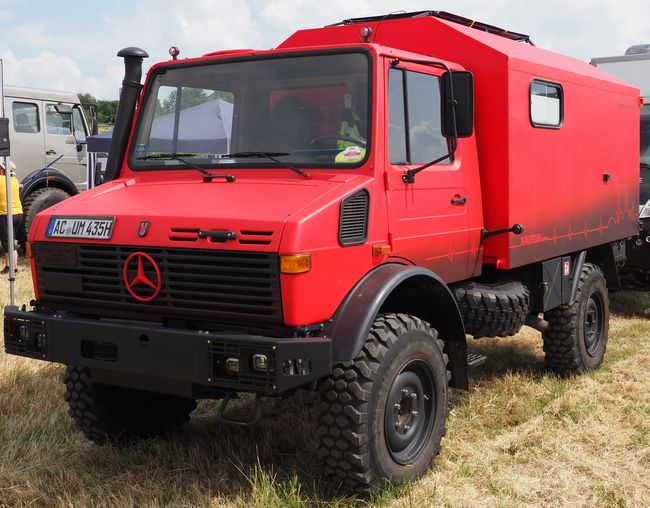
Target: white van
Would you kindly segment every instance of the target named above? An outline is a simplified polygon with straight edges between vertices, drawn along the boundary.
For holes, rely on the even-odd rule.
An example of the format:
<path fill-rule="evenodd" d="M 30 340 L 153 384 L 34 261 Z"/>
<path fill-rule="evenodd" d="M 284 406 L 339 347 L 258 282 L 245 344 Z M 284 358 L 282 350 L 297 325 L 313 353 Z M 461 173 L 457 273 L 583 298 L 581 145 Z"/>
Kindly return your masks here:
<path fill-rule="evenodd" d="M 11 145 L 11 159 L 16 165 L 16 173 L 21 185 L 21 195 L 25 216 L 23 231 L 17 232 L 18 241 L 24 241 L 32 221 L 38 212 L 58 202 L 87 188 L 87 156 L 86 137 L 91 133 L 78 97 L 73 93 L 14 86 L 4 86 L 4 112 L 9 121 L 9 137 Z"/>

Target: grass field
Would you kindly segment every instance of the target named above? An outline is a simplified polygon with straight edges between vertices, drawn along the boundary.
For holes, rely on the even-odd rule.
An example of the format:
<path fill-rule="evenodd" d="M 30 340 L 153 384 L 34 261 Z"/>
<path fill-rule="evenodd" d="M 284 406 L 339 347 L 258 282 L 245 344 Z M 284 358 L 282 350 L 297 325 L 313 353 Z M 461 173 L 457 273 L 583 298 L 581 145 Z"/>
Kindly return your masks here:
<path fill-rule="evenodd" d="M 0 354 L 0 506 L 174 506 L 282 507 L 287 506 L 384 506 L 388 507 L 451 506 L 599 506 L 650 507 L 650 319 L 650 296 L 640 292 L 623 292 L 615 294 L 607 358 L 600 370 L 566 380 L 544 373 L 540 334 L 527 329 L 513 339 L 472 341 L 471 348 L 488 355 L 488 362 L 473 372 L 471 392 L 454 391 L 443 450 L 430 473 L 418 481 L 370 500 L 358 500 L 324 493 L 319 483 L 319 469 L 315 459 L 315 397 L 308 392 L 290 400 L 265 400 L 263 422 L 247 430 L 215 422 L 216 403 L 201 402 L 189 426 L 171 439 L 148 440 L 128 447 L 99 447 L 88 442 L 72 427 L 63 398 L 62 367 Z M 28 303 L 32 297 L 30 274 L 23 259 L 17 283 L 19 304 Z M 1 304 L 7 305 L 7 281 L 0 282 Z M 248 411 L 251 400 L 242 400 L 238 411 Z"/>

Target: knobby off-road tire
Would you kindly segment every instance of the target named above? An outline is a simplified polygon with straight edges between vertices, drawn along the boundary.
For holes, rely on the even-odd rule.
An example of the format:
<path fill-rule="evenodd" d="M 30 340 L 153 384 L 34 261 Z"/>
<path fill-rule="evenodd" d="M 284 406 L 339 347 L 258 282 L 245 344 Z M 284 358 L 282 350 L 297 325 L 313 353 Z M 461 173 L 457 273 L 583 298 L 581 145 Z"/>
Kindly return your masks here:
<path fill-rule="evenodd" d="M 454 292 L 465 326 L 466 333 L 472 335 L 476 338 L 487 337 L 505 337 L 515 335 L 523 326 L 528 311 L 530 298 L 528 289 L 518 281 L 491 285 L 476 283 L 467 283 L 454 287 Z"/>
<path fill-rule="evenodd" d="M 116 441 L 128 441 L 138 438 L 145 438 L 161 435 L 189 421 L 189 416 L 196 406 L 196 400 L 181 397 L 93 383 L 87 368 L 71 365 L 67 369 L 63 380 L 66 386 L 65 399 L 69 406 L 68 413 L 78 428 L 90 440 L 98 444 Z"/>
<path fill-rule="evenodd" d="M 586 262 L 580 274 L 575 302 L 571 305 L 564 305 L 546 312 L 543 317 L 550 325 L 543 335 L 545 358 L 546 364 L 549 369 L 561 375 L 584 372 L 586 370 L 598 368 L 602 363 L 608 339 L 609 319 L 609 299 L 604 277 L 599 267 Z"/>
<path fill-rule="evenodd" d="M 21 245 L 24 245 L 28 237 L 30 229 L 34 219 L 38 213 L 70 197 L 70 194 L 61 189 L 54 187 L 48 187 L 39 189 L 31 193 L 25 200 L 23 204 L 24 216 L 23 225 L 17 235 L 17 239 Z"/>
<path fill-rule="evenodd" d="M 320 393 L 322 401 L 317 435 L 319 440 L 318 454 L 323 464 L 323 472 L 329 483 L 336 488 L 340 487 L 360 493 L 374 492 L 389 482 L 396 485 L 424 474 L 440 451 L 440 442 L 445 433 L 445 423 L 448 413 L 448 386 L 450 374 L 447 368 L 447 357 L 443 352 L 443 343 L 429 324 L 413 316 L 389 313 L 377 316 L 361 351 L 354 360 L 335 365 L 332 374 L 320 384 Z"/>

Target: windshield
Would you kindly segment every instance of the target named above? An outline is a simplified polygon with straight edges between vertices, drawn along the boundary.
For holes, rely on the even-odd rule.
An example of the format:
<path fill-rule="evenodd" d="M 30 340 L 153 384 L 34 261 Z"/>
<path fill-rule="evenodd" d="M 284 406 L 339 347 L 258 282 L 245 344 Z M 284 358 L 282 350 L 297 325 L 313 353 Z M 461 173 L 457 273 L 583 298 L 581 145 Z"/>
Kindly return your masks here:
<path fill-rule="evenodd" d="M 188 162 L 202 167 L 277 166 L 284 164 L 303 166 L 357 166 L 367 155 L 369 86 L 369 71 L 368 56 L 363 53 L 342 53 L 203 64 L 163 69 L 153 76 L 137 129 L 129 163 L 135 169 L 166 169 L 189 168 Z M 271 154 L 272 160 L 263 154 Z"/>

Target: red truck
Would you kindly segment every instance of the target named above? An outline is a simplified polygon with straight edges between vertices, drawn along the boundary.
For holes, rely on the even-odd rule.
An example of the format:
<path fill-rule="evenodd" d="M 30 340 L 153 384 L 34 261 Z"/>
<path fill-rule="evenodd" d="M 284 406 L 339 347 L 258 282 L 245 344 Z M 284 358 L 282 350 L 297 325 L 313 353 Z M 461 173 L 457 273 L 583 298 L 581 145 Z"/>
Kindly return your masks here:
<path fill-rule="evenodd" d="M 468 388 L 468 367 L 485 359 L 468 353 L 466 336 L 513 336 L 524 324 L 541 330 L 548 369 L 564 375 L 599 367 L 606 349 L 609 320 L 608 289 L 618 287 L 616 263 L 624 258 L 624 239 L 636 234 L 638 226 L 639 91 L 585 63 L 534 47 L 529 37 L 438 10 L 348 20 L 328 27 L 298 31 L 275 49 L 222 51 L 195 58 L 175 59 L 153 66 L 141 87 L 141 62 L 147 53 L 137 48 L 122 49 L 126 70 L 106 175 L 107 183 L 39 213 L 31 231 L 29 252 L 35 291 L 32 309 L 5 308 L 5 348 L 8 353 L 66 364 L 66 400 L 77 427 L 94 442 L 159 434 L 187 420 L 198 399 L 222 399 L 218 419 L 233 422 L 228 404 L 239 392 L 255 393 L 254 415 L 238 424 L 251 424 L 262 414 L 261 396 L 287 395 L 298 389 L 318 390 L 322 401 L 317 433 L 324 475 L 335 484 L 364 492 L 424 474 L 439 451 L 448 412 L 449 387 Z"/>

